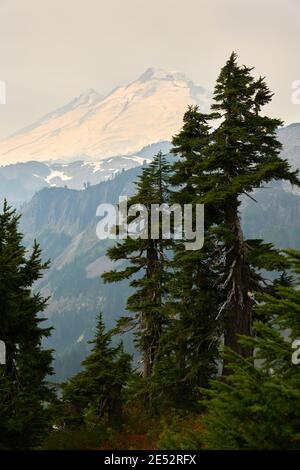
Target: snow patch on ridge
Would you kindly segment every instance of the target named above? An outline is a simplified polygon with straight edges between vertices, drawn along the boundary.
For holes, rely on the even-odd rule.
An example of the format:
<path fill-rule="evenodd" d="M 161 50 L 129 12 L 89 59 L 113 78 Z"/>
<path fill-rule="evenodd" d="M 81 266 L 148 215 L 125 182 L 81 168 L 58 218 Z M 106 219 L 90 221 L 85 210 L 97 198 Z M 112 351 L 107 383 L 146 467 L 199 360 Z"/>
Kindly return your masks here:
<path fill-rule="evenodd" d="M 66 175 L 61 171 L 55 170 L 51 170 L 50 176 L 49 174 L 45 179 L 46 182 L 52 186 L 54 186 L 57 184 L 51 184 L 51 181 L 56 178 L 60 178 L 63 181 L 67 181 L 73 178 L 71 177 Z"/>

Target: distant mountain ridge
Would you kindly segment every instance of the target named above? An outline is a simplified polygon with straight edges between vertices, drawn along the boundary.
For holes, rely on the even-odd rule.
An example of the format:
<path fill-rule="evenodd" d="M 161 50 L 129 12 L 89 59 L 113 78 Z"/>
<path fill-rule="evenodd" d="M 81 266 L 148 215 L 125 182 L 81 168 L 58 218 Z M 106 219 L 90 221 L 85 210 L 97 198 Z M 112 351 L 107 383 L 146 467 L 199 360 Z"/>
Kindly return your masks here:
<path fill-rule="evenodd" d="M 43 162 L 31 161 L 26 162 L 0 166 L 0 203 L 6 197 L 14 206 L 19 207 L 24 201 L 29 201 L 35 192 L 45 187 L 62 187 L 66 186 L 71 189 L 82 189 L 89 184 L 93 185 L 112 178 L 121 171 L 126 170 L 140 165 L 145 161 L 151 160 L 156 153 L 160 150 L 164 153 L 168 153 L 171 147 L 171 143 L 167 141 L 163 141 L 155 143 L 151 143 L 138 152 L 132 154 L 116 156 L 93 161 L 85 160 L 86 155 L 81 155 L 78 160 L 70 162 L 60 161 L 47 161 Z M 279 129 L 278 136 L 283 145 L 282 156 L 287 159 L 295 169 L 300 167 L 300 123 L 295 123 Z M 283 186 L 286 191 L 294 191 L 294 193 L 300 194 L 300 190 L 297 188 L 292 189 L 289 185 L 284 184 Z"/>
<path fill-rule="evenodd" d="M 166 154 L 170 148 L 170 143 L 166 142 L 159 143 L 147 146 L 137 153 L 133 155 L 111 157 L 98 161 L 93 162 L 82 160 L 67 163 L 61 162 L 42 162 L 32 161 L 21 163 L 12 164 L 0 167 L 0 203 L 6 198 L 14 207 L 19 207 L 25 202 L 30 200 L 36 192 L 46 187 L 67 187 L 71 189 L 83 189 L 90 185 L 94 185 L 107 180 L 114 178 L 117 173 L 139 166 L 146 162 L 150 161 L 154 154 L 161 150 Z"/>

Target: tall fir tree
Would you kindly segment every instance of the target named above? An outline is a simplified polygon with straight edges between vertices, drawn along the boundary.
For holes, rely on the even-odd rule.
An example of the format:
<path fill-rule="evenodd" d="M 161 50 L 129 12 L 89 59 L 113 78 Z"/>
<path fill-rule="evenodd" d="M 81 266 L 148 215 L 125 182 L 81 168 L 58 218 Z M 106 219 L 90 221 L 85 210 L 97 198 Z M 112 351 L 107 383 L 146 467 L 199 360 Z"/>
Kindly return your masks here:
<path fill-rule="evenodd" d="M 137 190 L 134 196 L 129 199 L 128 206 L 144 207 L 147 212 L 142 215 L 144 226 L 139 233 L 139 237 L 129 237 L 123 240 L 108 250 L 108 255 L 112 261 L 124 260 L 126 264 L 123 270 L 104 273 L 103 277 L 106 282 L 117 282 L 124 279 L 131 279 L 130 285 L 136 290 L 127 300 L 127 309 L 132 312 L 132 316 L 123 316 L 118 324 L 121 329 L 134 329 L 137 347 L 141 354 L 143 363 L 143 378 L 148 378 L 152 375 L 153 367 L 157 357 L 161 335 L 165 322 L 165 316 L 163 307 L 166 288 L 166 282 L 169 275 L 168 270 L 168 263 L 167 250 L 170 245 L 170 240 L 164 237 L 159 214 L 159 207 L 169 202 L 169 176 L 170 168 L 163 154 L 159 152 L 148 167 L 144 168 L 137 184 Z M 129 216 L 126 221 L 129 226 L 134 222 L 135 216 Z M 153 218 L 153 205 L 156 205 L 156 217 Z M 156 230 L 156 237 L 151 236 L 151 230 Z"/>
<path fill-rule="evenodd" d="M 254 292 L 263 287 L 263 280 L 255 267 L 279 269 L 285 263 L 279 255 L 277 260 L 275 250 L 270 246 L 258 241 L 247 241 L 244 237 L 239 210 L 242 196 L 253 198 L 250 193 L 273 180 L 286 180 L 293 184 L 299 185 L 297 172 L 292 171 L 287 161 L 280 157 L 281 146 L 276 134 L 278 128 L 282 123 L 277 119 L 270 118 L 262 114 L 262 108 L 271 101 L 272 95 L 262 77 L 256 79 L 251 76 L 251 68 L 237 65 L 237 55 L 233 52 L 218 77 L 214 93 L 212 109 L 215 113 L 214 117 L 221 121 L 211 135 L 210 143 L 206 150 L 206 157 L 201 164 L 199 175 L 195 178 L 206 191 L 202 200 L 203 204 L 212 205 L 221 211 L 223 221 L 212 230 L 218 234 L 219 243 L 225 262 L 220 282 L 225 298 L 219 312 L 223 317 L 226 324 L 224 332 L 225 345 L 246 356 L 252 355 L 252 348 L 244 348 L 238 341 L 238 334 L 251 335 L 253 318 Z M 265 267 L 259 258 L 257 252 L 264 253 Z"/>
<path fill-rule="evenodd" d="M 42 272 L 48 265 L 41 261 L 41 251 L 38 244 L 34 244 L 31 254 L 27 256 L 18 227 L 20 216 L 5 203 L 2 214 L 0 215 L 0 337 L 6 346 L 6 363 L 0 367 L 0 448 L 31 448 L 38 444 L 51 425 L 48 406 L 54 398 L 54 393 L 47 382 L 47 376 L 52 373 L 52 351 L 42 349 L 42 340 L 50 335 L 51 328 L 42 328 L 41 324 L 44 320 L 41 316 L 41 312 L 45 309 L 47 301 L 38 293 L 32 293 L 32 285 L 42 276 Z"/>

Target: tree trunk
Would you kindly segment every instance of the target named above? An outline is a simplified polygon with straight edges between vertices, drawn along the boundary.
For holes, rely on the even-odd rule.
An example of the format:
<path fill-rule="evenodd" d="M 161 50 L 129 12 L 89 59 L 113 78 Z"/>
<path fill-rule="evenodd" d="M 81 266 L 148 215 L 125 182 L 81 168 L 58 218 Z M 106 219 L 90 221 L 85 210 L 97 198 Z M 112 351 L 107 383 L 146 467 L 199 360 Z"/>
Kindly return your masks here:
<path fill-rule="evenodd" d="M 146 345 L 143 352 L 143 374 L 144 378 L 149 378 L 152 374 L 153 368 L 158 352 L 158 346 L 162 328 L 161 319 L 157 316 L 157 312 L 151 312 L 144 313 L 141 325 L 144 338 Z M 147 253 L 148 262 L 146 275 L 149 280 L 152 280 L 159 277 L 161 269 L 163 269 L 160 258 L 158 244 L 156 241 L 152 241 Z M 148 289 L 147 295 L 149 303 L 151 303 L 156 307 L 161 306 L 161 285 L 157 280 Z"/>
<path fill-rule="evenodd" d="M 253 350 L 249 347 L 242 347 L 239 342 L 239 335 L 243 335 L 252 336 L 252 318 L 253 300 L 251 290 L 251 273 L 247 258 L 247 249 L 240 223 L 237 200 L 233 200 L 232 204 L 228 205 L 225 213 L 226 221 L 226 225 L 234 237 L 234 240 L 229 242 L 226 247 L 226 278 L 223 285 L 227 291 L 226 308 L 226 314 L 224 340 L 225 346 L 240 354 L 245 357 L 253 356 Z M 224 366 L 225 374 L 227 373 L 225 361 Z"/>

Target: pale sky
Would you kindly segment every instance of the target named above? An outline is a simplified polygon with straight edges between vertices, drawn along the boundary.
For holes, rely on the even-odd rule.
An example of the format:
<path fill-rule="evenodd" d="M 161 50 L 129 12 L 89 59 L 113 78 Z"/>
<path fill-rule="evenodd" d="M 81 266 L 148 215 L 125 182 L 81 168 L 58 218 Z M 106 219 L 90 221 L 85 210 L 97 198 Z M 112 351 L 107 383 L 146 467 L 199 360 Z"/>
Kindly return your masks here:
<path fill-rule="evenodd" d="M 44 114 L 62 105 L 92 87 L 105 94 L 115 87 L 133 81 L 150 66 L 183 72 L 195 82 L 211 90 L 220 69 L 233 49 L 239 54 L 240 62 L 255 67 L 255 74 L 266 76 L 269 86 L 276 95 L 267 113 L 282 118 L 287 123 L 300 121 L 300 106 L 291 103 L 291 85 L 294 80 L 300 80 L 300 0 L 60 0 L 0 0 L 0 79 L 7 83 L 7 105 L 0 105 L 0 139 L 38 119 Z"/>

